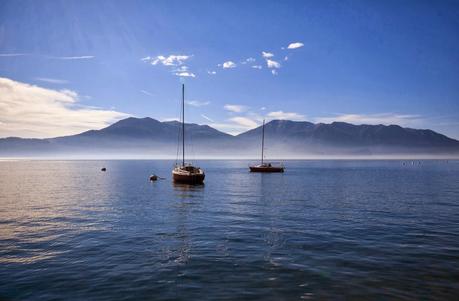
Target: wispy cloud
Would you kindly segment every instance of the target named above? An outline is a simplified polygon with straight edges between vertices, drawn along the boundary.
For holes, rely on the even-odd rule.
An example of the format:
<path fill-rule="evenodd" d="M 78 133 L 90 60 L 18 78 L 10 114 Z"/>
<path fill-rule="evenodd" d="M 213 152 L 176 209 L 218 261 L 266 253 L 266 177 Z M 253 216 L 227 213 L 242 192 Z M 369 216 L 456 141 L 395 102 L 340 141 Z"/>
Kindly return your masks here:
<path fill-rule="evenodd" d="M 207 73 L 210 75 L 214 75 L 218 72 L 215 71 L 212 71 L 208 70 Z"/>
<path fill-rule="evenodd" d="M 82 60 L 91 59 L 95 58 L 95 56 L 89 55 L 84 55 L 82 56 L 65 56 L 61 57 L 57 56 L 49 56 L 47 57 L 51 59 L 66 60 Z"/>
<path fill-rule="evenodd" d="M 304 46 L 304 44 L 300 42 L 296 42 L 294 43 L 290 43 L 287 48 L 290 49 L 296 49 Z"/>
<path fill-rule="evenodd" d="M 182 65 L 180 66 L 173 71 L 175 72 L 185 72 L 189 70 L 189 67 L 184 65 Z"/>
<path fill-rule="evenodd" d="M 193 73 L 191 72 L 176 72 L 175 75 L 181 77 L 190 77 L 194 78 L 197 76 Z"/>
<path fill-rule="evenodd" d="M 70 82 L 67 80 L 62 79 L 48 78 L 38 77 L 34 79 L 36 80 L 49 83 L 58 84 L 66 84 Z"/>
<path fill-rule="evenodd" d="M 140 90 L 140 92 L 146 95 L 154 97 L 152 96 L 155 96 L 151 93 L 145 90 Z"/>
<path fill-rule="evenodd" d="M 277 68 L 277 69 L 281 67 L 281 64 L 280 63 L 273 60 L 267 59 L 266 61 L 268 69 L 269 68 Z"/>
<path fill-rule="evenodd" d="M 27 53 L 5 53 L 1 54 L 0 52 L 0 57 L 13 57 L 26 56 L 30 56 L 39 57 L 47 59 L 64 60 L 83 60 L 94 59 L 95 57 L 94 55 L 90 55 L 72 56 L 58 56 L 46 55 L 42 55 Z"/>
<path fill-rule="evenodd" d="M 257 60 L 254 58 L 250 57 L 246 59 L 242 61 L 241 60 L 241 64 L 246 64 L 255 62 Z"/>
<path fill-rule="evenodd" d="M 273 53 L 267 52 L 262 51 L 262 57 L 266 59 L 269 58 L 273 57 L 274 55 Z"/>
<path fill-rule="evenodd" d="M 237 66 L 234 62 L 230 61 L 227 61 L 223 63 L 222 66 L 225 69 L 235 68 Z"/>
<path fill-rule="evenodd" d="M 375 125 L 379 124 L 388 125 L 395 124 L 403 126 L 415 126 L 422 122 L 422 116 L 418 115 L 405 114 L 385 113 L 378 114 L 339 114 L 334 116 L 324 117 L 320 117 L 314 118 L 315 122 L 330 123 L 336 121 L 340 122 L 344 122 L 356 124 L 370 124 Z"/>
<path fill-rule="evenodd" d="M 305 118 L 305 116 L 301 114 L 293 112 L 283 112 L 281 109 L 280 111 L 276 111 L 270 112 L 267 114 L 268 119 L 272 119 L 289 120 L 304 120 Z"/>
<path fill-rule="evenodd" d="M 201 118 L 202 117 L 208 121 L 210 122 L 214 122 L 214 120 L 207 116 L 203 114 L 201 114 Z"/>
<path fill-rule="evenodd" d="M 271 71 L 272 75 L 278 75 L 278 74 L 277 70 L 273 69 Z"/>
<path fill-rule="evenodd" d="M 250 67 L 253 67 L 251 68 L 258 69 L 262 69 L 262 66 L 260 65 L 254 65 Z"/>
<path fill-rule="evenodd" d="M 202 101 L 192 100 L 188 100 L 190 101 L 186 101 L 186 104 L 191 106 L 198 107 L 205 106 L 210 104 L 210 101 Z"/>
<path fill-rule="evenodd" d="M 82 60 L 93 59 L 96 57 L 92 55 L 71 56 L 61 56 L 41 55 L 37 55 L 29 53 L 2 53 L 4 54 L 0 54 L 0 57 L 9 57 L 28 56 L 33 56 L 40 57 L 48 59 L 65 60 Z"/>
<path fill-rule="evenodd" d="M 24 53 L 0 53 L 0 57 L 10 57 L 25 56 L 30 54 Z"/>
<path fill-rule="evenodd" d="M 0 137 L 14 136 L 40 138 L 75 134 L 92 129 L 99 129 L 106 126 L 119 119 L 129 116 L 128 114 L 111 110 L 106 110 L 82 105 L 78 103 L 79 97 L 75 91 L 67 90 L 58 90 L 48 89 L 37 86 L 15 81 L 7 78 L 0 78 Z"/>
<path fill-rule="evenodd" d="M 225 104 L 224 107 L 225 110 L 232 112 L 238 113 L 246 111 L 248 108 L 247 106 L 241 105 Z"/>

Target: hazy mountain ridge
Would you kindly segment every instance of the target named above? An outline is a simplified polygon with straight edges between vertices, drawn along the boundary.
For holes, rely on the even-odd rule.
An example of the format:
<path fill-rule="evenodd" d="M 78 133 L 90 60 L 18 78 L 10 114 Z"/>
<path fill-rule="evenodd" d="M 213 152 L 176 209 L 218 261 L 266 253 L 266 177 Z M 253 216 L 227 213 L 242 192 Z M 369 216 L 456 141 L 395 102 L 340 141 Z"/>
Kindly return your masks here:
<path fill-rule="evenodd" d="M 265 129 L 266 134 L 274 138 L 287 140 L 290 139 L 301 139 L 304 141 L 312 141 L 325 143 L 330 145 L 343 146 L 370 146 L 375 145 L 417 147 L 421 146 L 432 147 L 453 147 L 459 145 L 459 141 L 455 140 L 431 130 L 425 130 L 408 128 L 404 128 L 397 125 L 357 125 L 341 122 L 334 122 L 330 124 L 305 122 L 284 120 L 274 120 L 266 124 Z M 252 138 L 261 135 L 261 128 L 255 128 L 237 136 L 245 139 Z"/>
<path fill-rule="evenodd" d="M 428 155 L 445 154 L 459 155 L 459 141 L 455 140 L 431 130 L 404 128 L 397 125 L 357 125 L 341 122 L 334 122 L 330 124 L 320 123 L 316 124 L 304 121 L 272 120 L 265 125 L 266 152 L 271 157 L 304 157 L 310 155 L 357 155 L 362 156 L 408 154 L 424 154 Z M 35 156 L 51 156 L 55 154 L 87 155 L 92 154 L 112 156 L 119 154 L 127 157 L 132 156 L 172 157 L 176 156 L 178 142 L 180 138 L 181 124 L 176 121 L 161 122 L 151 118 L 137 118 L 131 117 L 119 121 L 103 129 L 87 131 L 76 135 L 44 139 L 27 139 L 12 137 L 0 139 L 0 155 L 6 157 Z M 255 157 L 259 156 L 261 140 L 261 127 L 233 136 L 219 131 L 207 125 L 186 124 L 186 141 L 188 152 L 201 157 Z"/>

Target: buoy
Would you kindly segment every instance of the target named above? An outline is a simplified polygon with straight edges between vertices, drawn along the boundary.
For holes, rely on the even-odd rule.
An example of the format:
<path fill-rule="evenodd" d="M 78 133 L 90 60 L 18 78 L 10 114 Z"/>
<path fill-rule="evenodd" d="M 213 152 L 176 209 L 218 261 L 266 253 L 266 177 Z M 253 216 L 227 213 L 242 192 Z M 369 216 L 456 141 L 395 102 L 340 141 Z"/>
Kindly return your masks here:
<path fill-rule="evenodd" d="M 104 166 L 102 169 L 101 167 L 101 171 L 105 172 L 106 170 L 106 168 Z"/>
<path fill-rule="evenodd" d="M 151 181 L 157 181 L 158 180 L 158 176 L 154 175 L 151 175 L 149 179 Z"/>

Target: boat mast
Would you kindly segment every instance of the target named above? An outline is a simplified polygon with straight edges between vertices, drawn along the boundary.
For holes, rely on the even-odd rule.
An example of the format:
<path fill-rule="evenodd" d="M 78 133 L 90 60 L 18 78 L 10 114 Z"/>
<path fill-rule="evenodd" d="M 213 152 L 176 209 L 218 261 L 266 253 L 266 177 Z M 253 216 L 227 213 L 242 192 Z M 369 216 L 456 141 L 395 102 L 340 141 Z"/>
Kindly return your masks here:
<path fill-rule="evenodd" d="M 264 149 L 264 134 L 265 120 L 263 120 L 262 133 L 262 145 L 261 160 L 261 164 L 263 165 Z"/>
<path fill-rule="evenodd" d="M 184 84 L 182 84 L 182 166 L 185 166 L 185 115 L 184 117 L 185 109 L 184 93 L 185 87 L 184 89 Z"/>

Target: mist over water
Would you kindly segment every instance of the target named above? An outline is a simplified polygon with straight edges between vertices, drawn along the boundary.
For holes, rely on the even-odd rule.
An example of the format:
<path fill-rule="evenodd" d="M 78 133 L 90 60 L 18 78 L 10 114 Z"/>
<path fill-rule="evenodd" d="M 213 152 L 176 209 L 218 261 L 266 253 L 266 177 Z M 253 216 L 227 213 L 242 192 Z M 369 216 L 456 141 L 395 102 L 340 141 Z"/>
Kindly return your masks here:
<path fill-rule="evenodd" d="M 196 162 L 206 171 L 205 186 L 174 185 L 171 181 L 171 170 L 174 162 L 157 160 L 95 161 L 0 161 L 0 300 L 48 300 L 52 299 L 79 300 L 172 300 L 258 299 L 263 300 L 335 299 L 457 299 L 459 269 L 459 161 L 443 160 L 393 161 L 287 161 L 285 174 L 249 174 L 247 161 L 229 161 L 205 160 Z M 147 180 L 152 172 L 167 179 L 152 183 Z M 101 167 L 106 167 L 108 172 L 100 172 Z"/>

